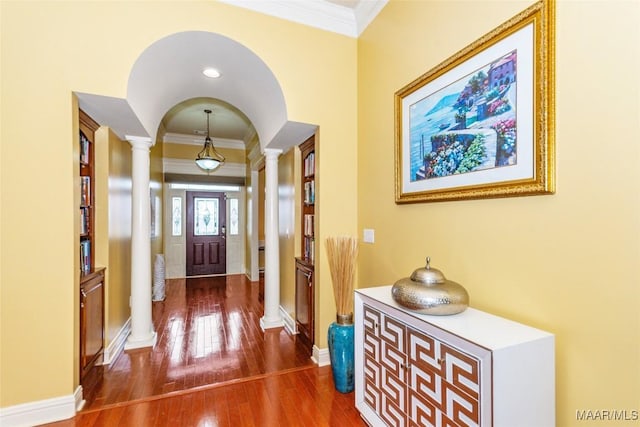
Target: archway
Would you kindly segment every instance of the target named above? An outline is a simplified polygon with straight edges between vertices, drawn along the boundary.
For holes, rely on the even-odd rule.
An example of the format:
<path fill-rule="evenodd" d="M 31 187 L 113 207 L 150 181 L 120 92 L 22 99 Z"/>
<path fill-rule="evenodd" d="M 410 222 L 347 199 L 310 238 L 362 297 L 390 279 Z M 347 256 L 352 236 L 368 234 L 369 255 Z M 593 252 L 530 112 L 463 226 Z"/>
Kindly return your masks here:
<path fill-rule="evenodd" d="M 302 142 L 316 131 L 316 125 L 289 121 L 283 92 L 275 76 L 264 62 L 248 48 L 230 38 L 214 33 L 199 31 L 187 31 L 170 35 L 155 42 L 143 51 L 134 64 L 129 77 L 126 100 L 81 93 L 77 94 L 81 108 L 100 123 L 109 126 L 120 138 L 129 140 L 142 137 L 152 144 L 157 140 L 159 125 L 166 112 L 175 105 L 185 100 L 198 97 L 208 97 L 223 100 L 241 110 L 252 122 L 260 142 L 261 152 L 271 156 L 271 176 L 277 176 L 277 154 Z M 266 230 L 267 253 L 278 258 L 278 222 L 277 197 L 267 197 L 275 207 L 265 209 L 265 224 L 272 224 L 271 230 Z M 279 302 L 279 274 L 271 277 L 265 275 L 265 294 L 272 295 L 270 303 L 265 299 L 265 313 L 276 313 Z M 222 78 L 210 80 L 201 73 L 206 67 L 214 67 L 221 72 Z M 275 315 L 264 321 L 264 328 L 281 326 L 281 319 Z M 279 269 L 279 260 L 275 258 L 272 270 Z M 277 192 L 277 180 L 276 188 L 267 188 L 267 193 Z M 147 261 L 138 262 L 134 259 L 134 263 L 145 265 Z M 134 199 L 134 205 L 145 203 Z M 136 305 L 132 304 L 132 319 Z"/>

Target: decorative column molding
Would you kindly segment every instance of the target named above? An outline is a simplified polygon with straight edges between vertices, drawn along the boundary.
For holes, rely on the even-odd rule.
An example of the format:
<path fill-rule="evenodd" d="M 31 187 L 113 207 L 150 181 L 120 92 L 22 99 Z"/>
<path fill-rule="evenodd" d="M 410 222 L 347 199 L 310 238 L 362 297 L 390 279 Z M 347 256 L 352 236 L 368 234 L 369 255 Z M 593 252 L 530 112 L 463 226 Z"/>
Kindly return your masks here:
<path fill-rule="evenodd" d="M 156 342 L 156 333 L 153 329 L 152 318 L 151 263 L 150 220 L 150 157 L 149 152 L 154 143 L 147 137 L 126 136 L 127 141 L 132 145 L 132 226 L 131 249 L 131 332 L 125 344 L 125 350 L 148 347 L 153 347 Z"/>
<path fill-rule="evenodd" d="M 283 151 L 279 149 L 265 149 L 265 244 L 265 270 L 264 315 L 260 321 L 262 330 L 284 326 L 279 309 L 280 302 L 279 247 L 279 225 L 278 194 L 278 157 Z"/>

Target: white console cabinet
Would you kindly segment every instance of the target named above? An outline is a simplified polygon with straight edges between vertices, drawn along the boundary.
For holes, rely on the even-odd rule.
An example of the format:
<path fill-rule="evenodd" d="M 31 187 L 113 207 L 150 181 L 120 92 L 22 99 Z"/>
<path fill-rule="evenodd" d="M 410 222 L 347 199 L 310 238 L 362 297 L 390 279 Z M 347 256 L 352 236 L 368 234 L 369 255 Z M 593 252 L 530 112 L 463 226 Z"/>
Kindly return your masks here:
<path fill-rule="evenodd" d="M 447 316 L 422 315 L 403 308 L 391 298 L 391 285 L 357 290 L 355 294 L 355 392 L 356 406 L 364 420 L 371 426 L 438 426 L 551 427 L 555 425 L 555 383 L 554 338 L 552 334 L 471 308 L 459 314 Z"/>

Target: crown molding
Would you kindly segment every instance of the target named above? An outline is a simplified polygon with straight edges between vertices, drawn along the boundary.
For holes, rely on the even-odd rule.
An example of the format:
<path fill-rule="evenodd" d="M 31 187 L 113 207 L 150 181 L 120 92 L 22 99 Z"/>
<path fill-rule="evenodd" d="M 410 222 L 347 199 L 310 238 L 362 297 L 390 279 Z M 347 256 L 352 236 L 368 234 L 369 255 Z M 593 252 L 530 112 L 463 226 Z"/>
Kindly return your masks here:
<path fill-rule="evenodd" d="M 172 133 L 166 133 L 163 137 L 163 142 L 165 143 L 200 146 L 204 144 L 204 138 L 196 135 L 192 135 Z M 218 147 L 241 150 L 246 150 L 246 146 L 244 142 L 240 140 L 217 138 L 211 138 L 213 145 Z"/>
<path fill-rule="evenodd" d="M 355 9 L 356 25 L 357 36 L 360 36 L 362 33 L 381 11 L 388 2 L 388 0 L 362 0 Z"/>
<path fill-rule="evenodd" d="M 257 144 L 253 146 L 253 148 L 247 153 L 247 157 L 251 163 L 252 162 L 253 162 L 260 158 L 263 154 L 261 151 L 261 148 L 259 144 Z"/>
<path fill-rule="evenodd" d="M 357 38 L 386 4 L 389 0 L 362 0 L 355 9 L 338 5 L 330 2 L 318 0 L 295 1 L 289 0 L 265 0 L 261 1 L 249 0 L 218 0 L 225 3 L 306 25 L 352 37 Z"/>

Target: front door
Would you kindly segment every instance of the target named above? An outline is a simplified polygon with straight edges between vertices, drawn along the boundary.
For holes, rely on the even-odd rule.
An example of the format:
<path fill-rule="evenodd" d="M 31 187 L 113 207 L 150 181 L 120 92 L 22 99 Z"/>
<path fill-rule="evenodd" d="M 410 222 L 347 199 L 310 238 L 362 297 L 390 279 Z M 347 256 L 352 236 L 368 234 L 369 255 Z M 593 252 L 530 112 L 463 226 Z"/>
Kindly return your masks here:
<path fill-rule="evenodd" d="M 226 274 L 226 205 L 224 193 L 216 192 L 186 192 L 187 210 L 186 239 L 186 276 L 193 276 L 217 274 Z"/>

